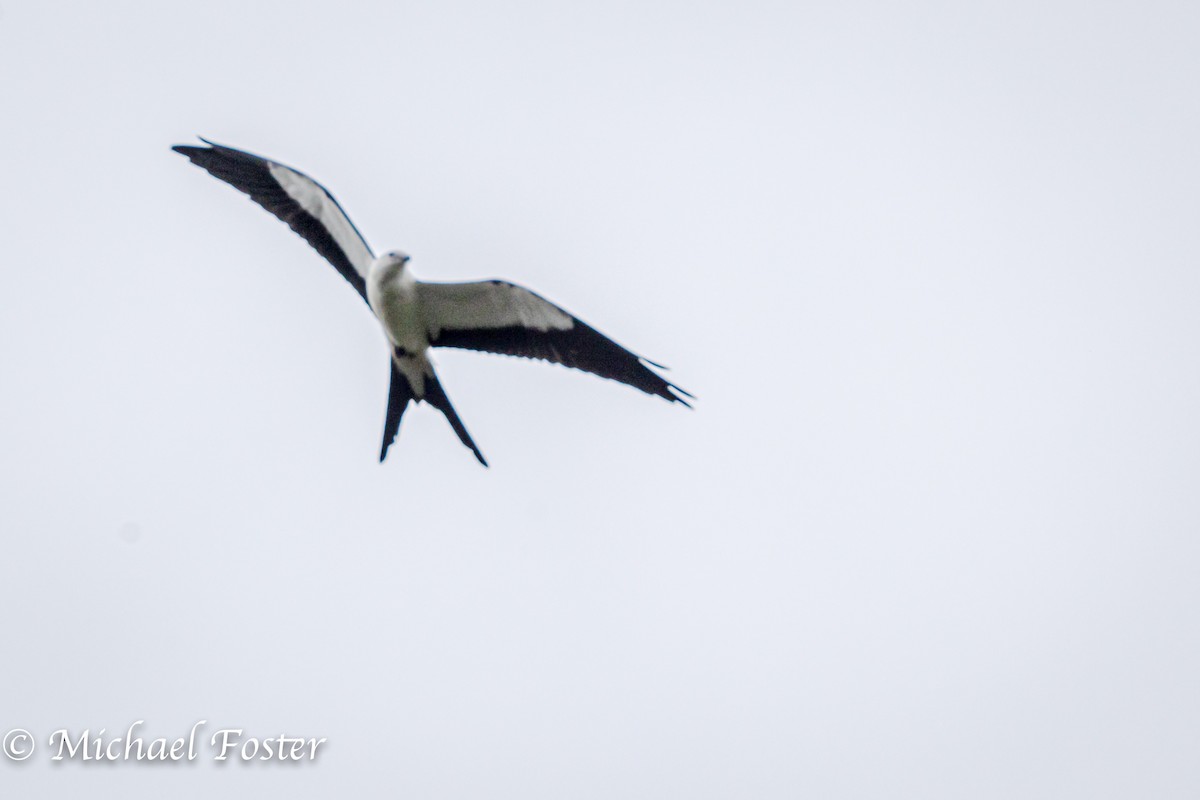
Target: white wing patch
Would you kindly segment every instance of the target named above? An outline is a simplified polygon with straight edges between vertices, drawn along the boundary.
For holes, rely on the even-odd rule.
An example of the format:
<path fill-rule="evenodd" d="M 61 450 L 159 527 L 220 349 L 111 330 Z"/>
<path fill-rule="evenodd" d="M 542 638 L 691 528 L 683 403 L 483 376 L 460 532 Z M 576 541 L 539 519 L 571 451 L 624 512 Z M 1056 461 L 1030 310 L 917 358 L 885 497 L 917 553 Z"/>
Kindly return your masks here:
<path fill-rule="evenodd" d="M 442 330 L 470 330 L 518 327 L 544 332 L 551 330 L 569 330 L 575 326 L 571 316 L 543 298 L 518 286 L 499 281 L 464 283 L 417 283 L 418 299 L 430 338 L 436 339 Z"/>
<path fill-rule="evenodd" d="M 280 164 L 268 162 L 271 175 L 291 198 L 325 227 L 357 272 L 366 280 L 373 257 L 368 247 L 340 207 L 316 182 L 304 175 Z"/>

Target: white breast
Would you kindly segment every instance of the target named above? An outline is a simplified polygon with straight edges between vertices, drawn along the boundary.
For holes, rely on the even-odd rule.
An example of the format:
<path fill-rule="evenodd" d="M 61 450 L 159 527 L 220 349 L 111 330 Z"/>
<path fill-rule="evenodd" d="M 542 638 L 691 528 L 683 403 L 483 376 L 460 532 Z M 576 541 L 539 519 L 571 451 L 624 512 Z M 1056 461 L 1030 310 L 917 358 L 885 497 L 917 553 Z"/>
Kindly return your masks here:
<path fill-rule="evenodd" d="M 417 299 L 416 282 L 410 271 L 403 266 L 388 262 L 381 258 L 372 265 L 367 282 L 368 303 L 381 323 L 392 344 L 412 354 L 423 353 L 428 347 L 428 339 Z"/>

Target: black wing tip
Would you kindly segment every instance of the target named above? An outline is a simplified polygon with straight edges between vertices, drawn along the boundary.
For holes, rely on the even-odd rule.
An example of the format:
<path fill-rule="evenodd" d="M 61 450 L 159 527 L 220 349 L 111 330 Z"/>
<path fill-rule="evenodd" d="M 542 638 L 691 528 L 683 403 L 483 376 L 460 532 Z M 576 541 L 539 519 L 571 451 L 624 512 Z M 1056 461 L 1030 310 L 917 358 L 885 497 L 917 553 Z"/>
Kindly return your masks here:
<path fill-rule="evenodd" d="M 177 152 L 184 153 L 191 151 L 202 151 L 219 147 L 219 146 L 201 136 L 196 135 L 198 139 L 208 147 L 204 147 L 190 144 L 181 144 L 173 145 L 171 149 Z"/>
<path fill-rule="evenodd" d="M 248 157 L 255 160 L 268 160 L 263 157 L 235 148 L 220 144 L 205 138 L 197 136 L 207 146 L 209 151 L 214 151 L 221 154 L 237 157 Z"/>
<path fill-rule="evenodd" d="M 677 402 L 690 409 L 694 408 L 688 400 L 697 400 L 695 395 L 649 370 L 647 366 L 663 371 L 669 371 L 668 367 L 641 356 L 638 356 L 639 361 L 661 384 L 659 388 L 655 393 L 671 402 Z"/>
<path fill-rule="evenodd" d="M 664 384 L 659 391 L 655 393 L 672 402 L 678 402 L 690 409 L 694 407 L 687 400 L 697 400 L 695 395 L 657 375 L 653 376 Z M 643 367 L 650 367 L 662 371 L 670 371 L 669 367 L 640 355 L 636 357 Z M 654 370 L 648 370 L 652 375 Z"/>
<path fill-rule="evenodd" d="M 693 400 L 697 399 L 695 395 L 685 390 L 679 386 L 669 382 L 667 382 L 667 387 L 677 395 Z M 682 398 L 678 397 L 673 398 L 682 402 Z"/>
<path fill-rule="evenodd" d="M 653 367 L 659 370 L 668 371 L 670 368 L 665 365 L 661 364 L 643 356 L 638 355 L 637 357 L 639 361 L 648 366 Z"/>
<path fill-rule="evenodd" d="M 233 149 L 221 145 L 210 140 L 198 135 L 195 137 L 208 146 L 205 148 L 193 145 L 177 145 L 172 149 L 177 149 L 181 147 L 188 147 L 192 149 L 202 150 L 207 149 Z"/>
<path fill-rule="evenodd" d="M 674 403 L 679 403 L 690 410 L 694 410 L 694 407 L 689 400 L 694 401 L 698 398 L 690 393 L 673 384 L 668 384 L 669 391 L 667 396 L 669 400 Z"/>
<path fill-rule="evenodd" d="M 196 137 L 207 146 L 187 145 L 174 145 L 171 149 L 196 161 L 196 156 L 221 156 L 244 161 L 274 163 L 269 159 L 259 155 L 217 143 L 200 136 Z"/>

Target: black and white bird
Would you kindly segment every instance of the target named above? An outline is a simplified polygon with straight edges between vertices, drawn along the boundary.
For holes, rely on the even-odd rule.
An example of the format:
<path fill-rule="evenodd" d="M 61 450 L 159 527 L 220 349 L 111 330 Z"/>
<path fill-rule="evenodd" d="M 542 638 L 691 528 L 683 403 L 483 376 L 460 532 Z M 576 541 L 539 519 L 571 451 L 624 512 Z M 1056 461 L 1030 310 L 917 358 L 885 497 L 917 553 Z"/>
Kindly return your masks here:
<path fill-rule="evenodd" d="M 430 347 L 460 348 L 549 361 L 612 379 L 685 406 L 693 396 L 661 377 L 649 367 L 663 367 L 629 351 L 562 309 L 529 290 L 501 280 L 454 283 L 430 283 L 416 280 L 409 268 L 410 256 L 395 250 L 377 258 L 330 192 L 307 175 L 277 162 L 201 139 L 208 147 L 179 145 L 172 148 L 219 179 L 228 183 L 286 223 L 336 268 L 360 295 L 381 324 L 391 349 L 390 386 L 380 458 L 383 462 L 410 402 L 425 401 L 443 413 L 460 440 L 485 467 L 487 463 L 454 409 L 438 379 L 428 353 Z"/>

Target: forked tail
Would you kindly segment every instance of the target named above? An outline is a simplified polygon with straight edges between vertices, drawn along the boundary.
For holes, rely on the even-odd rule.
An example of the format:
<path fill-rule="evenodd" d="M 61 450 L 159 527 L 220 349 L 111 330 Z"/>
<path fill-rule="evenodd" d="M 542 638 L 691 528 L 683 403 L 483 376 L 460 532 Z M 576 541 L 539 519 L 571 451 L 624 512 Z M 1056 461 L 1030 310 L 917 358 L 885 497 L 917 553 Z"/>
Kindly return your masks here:
<path fill-rule="evenodd" d="M 388 450 L 396 438 L 402 417 L 410 402 L 415 399 L 411 385 L 399 370 L 394 360 L 389 359 L 391 374 L 388 400 L 382 444 L 379 459 L 381 463 L 385 460 Z"/>
<path fill-rule="evenodd" d="M 409 380 L 397 366 L 396 361 L 391 359 L 391 377 L 384 432 L 380 456 L 381 463 L 385 458 L 389 448 L 396 438 L 402 417 L 410 402 L 417 401 L 424 401 L 441 411 L 462 443 L 471 450 L 482 465 L 488 467 L 487 462 L 469 434 L 441 385 L 431 365 L 424 375 L 424 397 L 417 397 Z"/>
<path fill-rule="evenodd" d="M 487 468 L 488 463 L 472 439 L 454 408 L 435 374 L 431 370 L 425 380 L 425 395 L 422 399 L 443 413 L 462 443 L 471 450 L 482 465 Z"/>

